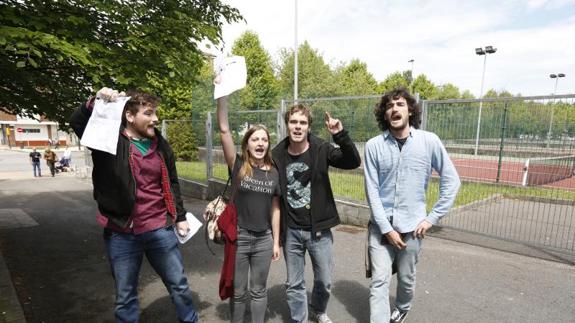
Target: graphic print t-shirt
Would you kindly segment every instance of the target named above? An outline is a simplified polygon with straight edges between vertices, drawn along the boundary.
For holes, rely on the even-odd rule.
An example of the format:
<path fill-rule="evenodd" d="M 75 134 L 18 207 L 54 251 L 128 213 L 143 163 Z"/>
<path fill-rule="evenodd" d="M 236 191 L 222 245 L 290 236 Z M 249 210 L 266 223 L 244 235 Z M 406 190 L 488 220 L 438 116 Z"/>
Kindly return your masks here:
<path fill-rule="evenodd" d="M 277 169 L 273 167 L 268 170 L 264 170 L 254 167 L 252 176 L 246 176 L 239 181 L 235 178 L 234 180 L 237 186 L 234 200 L 238 213 L 238 225 L 242 228 L 257 232 L 262 232 L 271 228 L 271 220 L 272 198 L 280 195 L 279 176 Z M 238 154 L 235 161 L 233 175 L 237 176 L 243 162 Z"/>
<path fill-rule="evenodd" d="M 289 206 L 289 215 L 287 219 L 287 223 L 290 228 L 307 230 L 311 229 L 311 213 L 310 209 L 311 191 L 311 157 L 308 149 L 305 153 L 295 156 L 289 155 L 290 161 L 286 168 L 287 182 L 287 199 Z"/>

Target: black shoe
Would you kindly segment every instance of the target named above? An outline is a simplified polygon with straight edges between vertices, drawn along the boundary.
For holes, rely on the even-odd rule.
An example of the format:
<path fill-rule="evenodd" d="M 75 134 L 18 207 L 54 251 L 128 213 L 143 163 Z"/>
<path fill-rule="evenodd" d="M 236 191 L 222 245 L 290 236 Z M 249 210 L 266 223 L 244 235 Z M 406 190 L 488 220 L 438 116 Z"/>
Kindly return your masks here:
<path fill-rule="evenodd" d="M 408 311 L 402 311 L 396 308 L 393 311 L 391 314 L 390 319 L 390 323 L 400 323 L 405 322 L 405 320 L 408 314 Z"/>

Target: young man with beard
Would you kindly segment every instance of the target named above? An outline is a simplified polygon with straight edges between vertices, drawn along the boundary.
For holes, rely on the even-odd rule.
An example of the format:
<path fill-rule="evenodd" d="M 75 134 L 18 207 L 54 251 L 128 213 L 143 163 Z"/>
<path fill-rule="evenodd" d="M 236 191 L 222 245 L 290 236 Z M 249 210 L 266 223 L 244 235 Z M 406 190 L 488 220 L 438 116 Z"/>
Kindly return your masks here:
<path fill-rule="evenodd" d="M 443 145 L 437 135 L 418 129 L 421 122 L 421 110 L 415 99 L 404 88 L 386 93 L 376 107 L 375 114 L 379 127 L 383 133 L 369 140 L 365 146 L 364 168 L 366 193 L 371 212 L 369 231 L 369 253 L 371 260 L 372 280 L 370 286 L 370 319 L 371 323 L 392 322 L 402 322 L 411 308 L 415 285 L 416 265 L 423 238 L 429 229 L 445 215 L 453 204 L 460 185 L 458 174 Z M 439 174 L 439 198 L 428 215 L 426 213 L 426 190 L 433 169 Z M 394 311 L 390 315 L 389 296 L 389 286 L 392 274 L 392 264 L 395 260 L 397 267 L 397 276 L 398 280 Z"/>
<path fill-rule="evenodd" d="M 308 322 L 308 304 L 304 278 L 305 254 L 307 249 L 311 257 L 314 276 L 314 283 L 309 306 L 313 310 L 316 321 L 323 323 L 331 322 L 326 312 L 331 288 L 331 276 L 333 267 L 332 250 L 333 241 L 331 228 L 340 223 L 328 174 L 329 166 L 344 169 L 353 169 L 359 167 L 361 160 L 357 149 L 340 121 L 333 118 L 326 112 L 326 126 L 339 148 L 311 134 L 312 115 L 309 107 L 299 104 L 294 106 L 284 115 L 289 135 L 273 149 L 272 154 L 279 171 L 282 200 L 280 204 L 281 212 L 281 233 L 287 270 L 287 296 L 292 322 Z"/>
<path fill-rule="evenodd" d="M 182 257 L 177 245 L 177 238 L 172 228 L 175 224 L 179 235 L 185 236 L 189 230 L 180 190 L 173 151 L 167 142 L 155 127 L 159 121 L 155 112 L 160 99 L 145 92 L 132 92 L 127 94 L 130 98 L 125 105 L 118 140 L 116 155 L 92 149 L 94 197 L 98 204 L 97 222 L 104 228 L 103 236 L 116 287 L 115 315 L 117 322 L 138 322 L 140 313 L 137 294 L 139 273 L 144 254 L 169 291 L 176 308 L 177 316 L 181 322 L 198 322 L 198 316 L 193 306 L 192 295 L 184 271 Z M 69 123 L 76 133 L 81 138 L 91 115 L 94 104 L 93 98 L 74 112 Z M 123 94 L 108 88 L 103 88 L 96 94 L 96 100 L 114 101 Z"/>

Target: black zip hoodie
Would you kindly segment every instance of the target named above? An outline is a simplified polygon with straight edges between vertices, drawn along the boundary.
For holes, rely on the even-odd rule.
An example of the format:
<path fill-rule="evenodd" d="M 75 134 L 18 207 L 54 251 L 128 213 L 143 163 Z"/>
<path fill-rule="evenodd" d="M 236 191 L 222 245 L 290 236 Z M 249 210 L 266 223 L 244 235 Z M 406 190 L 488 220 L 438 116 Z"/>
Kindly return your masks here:
<path fill-rule="evenodd" d="M 311 171 L 312 176 L 311 181 L 311 231 L 313 235 L 317 232 L 334 227 L 340 223 L 340 219 L 336 207 L 331 186 L 328 175 L 329 166 L 344 169 L 354 169 L 360 166 L 361 160 L 357 149 L 349 136 L 345 129 L 332 136 L 334 141 L 339 147 L 338 148 L 312 134 L 308 134 L 309 147 L 308 149 L 312 160 Z M 280 180 L 280 185 L 282 196 L 280 205 L 281 213 L 281 231 L 282 241 L 285 241 L 285 233 L 287 229 L 287 218 L 289 215 L 289 205 L 287 201 L 287 182 L 286 167 L 289 162 L 288 145 L 289 147 L 289 137 L 285 137 L 272 151 L 274 161 L 278 168 Z"/>
<path fill-rule="evenodd" d="M 116 225 L 123 228 L 127 227 L 130 223 L 130 219 L 136 198 L 136 185 L 130 164 L 130 140 L 123 133 L 120 129 L 116 156 L 105 152 L 92 149 L 93 169 L 92 177 L 93 185 L 93 195 L 98 204 L 99 211 Z M 171 197 L 165 202 L 172 201 L 175 205 L 176 214 L 170 214 L 172 221 L 177 222 L 185 220 L 186 211 L 183 205 L 173 151 L 166 140 L 162 136 L 156 128 L 157 148 L 160 153 L 167 170 L 170 189 L 168 193 Z M 81 138 L 92 112 L 84 104 L 71 115 L 70 124 L 77 136 Z"/>

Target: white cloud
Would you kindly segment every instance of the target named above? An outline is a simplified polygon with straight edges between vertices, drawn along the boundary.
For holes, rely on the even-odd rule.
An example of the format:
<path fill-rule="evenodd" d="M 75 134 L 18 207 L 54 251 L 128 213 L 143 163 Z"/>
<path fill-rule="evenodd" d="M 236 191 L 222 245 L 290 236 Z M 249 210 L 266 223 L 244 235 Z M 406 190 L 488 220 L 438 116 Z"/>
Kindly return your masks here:
<path fill-rule="evenodd" d="M 427 0 L 397 1 L 361 0 L 352 1 L 338 0 L 300 1 L 298 3 L 298 32 L 299 44 L 306 40 L 323 55 L 325 60 L 333 64 L 357 58 L 367 63 L 369 70 L 381 81 L 390 73 L 411 68 L 408 59 L 415 58 L 414 69 L 416 74 L 424 73 L 435 83 L 453 83 L 462 89 L 468 89 L 478 96 L 480 88 L 483 57 L 475 55 L 474 48 L 489 45 L 499 48 L 496 53 L 488 56 L 484 91 L 491 88 L 529 95 L 542 95 L 551 93 L 553 84 L 547 75 L 561 72 L 568 75 L 558 85 L 558 93 L 575 93 L 575 0 L 556 0 L 507 1 L 489 0 L 485 1 Z M 265 0 L 252 0 L 248 1 L 230 0 L 226 2 L 238 8 L 248 23 L 224 27 L 224 36 L 227 47 L 231 48 L 234 40 L 246 29 L 256 31 L 264 47 L 274 56 L 281 47 L 294 47 L 294 1 Z M 558 19 L 549 19 L 558 12 L 563 13 Z"/>

